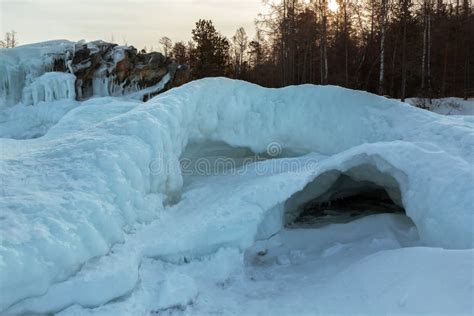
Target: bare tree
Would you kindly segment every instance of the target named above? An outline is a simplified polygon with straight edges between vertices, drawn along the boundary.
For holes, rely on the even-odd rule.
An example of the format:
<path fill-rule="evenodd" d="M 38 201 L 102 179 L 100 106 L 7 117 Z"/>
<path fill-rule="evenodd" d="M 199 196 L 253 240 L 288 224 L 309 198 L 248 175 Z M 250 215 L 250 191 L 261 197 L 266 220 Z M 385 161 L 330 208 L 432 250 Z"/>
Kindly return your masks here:
<path fill-rule="evenodd" d="M 406 92 L 406 73 L 407 71 L 406 50 L 407 42 L 406 44 L 407 30 L 407 21 L 409 17 L 410 13 L 409 9 L 411 0 L 401 0 L 402 18 L 403 35 L 402 36 L 402 49 L 401 72 L 401 101 L 405 102 Z"/>
<path fill-rule="evenodd" d="M 18 45 L 18 41 L 16 37 L 16 31 L 12 30 L 13 31 L 6 32 L 4 40 L 0 40 L 0 47 L 3 48 L 13 48 L 17 46 Z"/>
<path fill-rule="evenodd" d="M 220 53 L 228 47 L 219 42 L 222 36 L 209 36 L 218 32 L 210 27 L 202 27 L 200 34 L 208 36 L 190 46 L 182 42 L 170 49 L 165 41 L 165 54 L 186 62 L 194 72 L 196 78 L 211 75 L 231 75 L 266 86 L 275 87 L 291 84 L 307 83 L 336 84 L 382 94 L 401 99 L 413 96 L 438 97 L 447 95 L 471 97 L 473 93 L 474 72 L 472 53 L 474 45 L 472 34 L 474 29 L 472 0 L 366 0 L 362 1 L 348 0 L 264 0 L 269 9 L 256 20 L 258 32 L 256 37 L 251 40 L 246 38 L 243 29 L 239 29 L 230 42 L 233 55 Z M 227 62 L 215 67 L 215 49 Z M 202 66 L 201 60 L 206 60 L 212 64 Z M 234 71 L 229 67 L 230 55 Z M 198 51 L 198 43 L 202 44 Z M 220 68 L 227 69 L 223 73 Z M 329 74 L 328 63 L 331 67 Z"/>
<path fill-rule="evenodd" d="M 321 66 L 320 64 L 321 84 L 325 86 L 328 82 L 328 73 L 327 50 L 327 0 L 319 0 L 319 5 L 321 18 L 322 28 L 321 32 L 320 53 L 321 57 L 320 60 Z"/>
<path fill-rule="evenodd" d="M 431 105 L 431 5 L 432 7 L 431 0 L 424 0 L 423 5 L 423 48 L 422 61 L 421 84 L 421 92 L 424 98 L 426 95 L 426 91 L 428 88 L 429 100 Z"/>
<path fill-rule="evenodd" d="M 247 49 L 248 43 L 248 37 L 243 27 L 240 27 L 236 32 L 232 39 L 234 46 L 235 64 L 235 68 L 236 76 L 239 77 L 242 73 L 242 67 L 244 60 L 244 56 Z"/>
<path fill-rule="evenodd" d="M 347 8 L 348 4 L 348 0 L 343 0 L 343 8 L 342 6 L 343 12 L 343 20 L 344 40 L 344 61 L 345 59 L 344 66 L 344 70 L 345 86 L 348 87 L 349 85 L 349 81 L 348 60 L 348 18 L 349 20 Z"/>
<path fill-rule="evenodd" d="M 122 41 L 123 39 L 124 46 L 128 46 L 128 42 L 125 36 L 123 34 L 122 36 Z"/>
<path fill-rule="evenodd" d="M 168 57 L 170 52 L 171 52 L 173 45 L 171 39 L 168 37 L 164 36 L 160 38 L 159 42 L 162 46 L 165 57 Z"/>
<path fill-rule="evenodd" d="M 384 79 L 385 73 L 384 74 L 385 67 L 384 69 L 385 57 L 385 35 L 386 31 L 387 9 L 387 0 L 381 0 L 380 17 L 380 65 L 379 80 L 379 84 L 378 91 L 380 95 L 384 95 Z"/>
<path fill-rule="evenodd" d="M 472 31 L 474 28 L 474 21 L 472 18 L 472 5 L 469 0 L 463 0 L 463 16 L 464 22 L 463 20 L 464 34 L 464 43 L 463 47 L 465 48 L 464 73 L 463 97 L 465 101 L 468 99 L 469 91 L 470 88 L 472 94 L 472 86 L 470 86 L 469 74 L 472 69 L 470 65 L 471 63 L 470 61 L 472 57 L 471 55 L 472 49 Z M 470 38 L 471 44 L 470 46 L 469 39 Z"/>

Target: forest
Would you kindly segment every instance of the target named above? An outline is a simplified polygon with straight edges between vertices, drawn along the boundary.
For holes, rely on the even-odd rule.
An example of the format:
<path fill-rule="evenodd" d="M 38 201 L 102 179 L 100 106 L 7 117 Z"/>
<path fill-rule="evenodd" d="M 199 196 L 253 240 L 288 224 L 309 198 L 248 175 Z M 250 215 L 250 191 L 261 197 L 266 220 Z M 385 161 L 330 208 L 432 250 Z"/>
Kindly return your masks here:
<path fill-rule="evenodd" d="M 359 1 L 355 0 L 282 0 L 272 2 L 266 1 L 268 12 L 257 17 L 255 22 L 256 28 L 254 37 L 250 38 L 246 30 L 240 27 L 230 39 L 221 35 L 210 20 L 199 20 L 192 32 L 192 41 L 173 43 L 167 36 L 160 39 L 164 53 L 181 63 L 191 65 L 193 79 L 211 76 L 225 76 L 244 80 L 268 87 L 278 87 L 308 83 L 325 85 L 329 84 L 367 91 L 402 99 L 409 97 L 437 98 L 447 96 L 472 97 L 474 93 L 474 61 L 472 57 L 474 42 L 474 19 L 471 0 L 446 1 L 378 0 Z"/>
<path fill-rule="evenodd" d="M 193 40 L 175 42 L 167 36 L 162 36 L 158 41 L 165 56 L 190 66 L 192 79 L 217 76 L 222 76 L 249 81 L 267 87 L 279 87 L 302 84 L 336 85 L 353 89 L 363 90 L 404 100 L 407 96 L 427 99 L 454 96 L 466 98 L 474 96 L 474 14 L 471 0 L 263 0 L 268 10 L 255 18 L 255 30 L 248 31 L 240 26 L 231 38 L 227 38 L 218 31 L 211 20 L 199 19 L 191 32 Z M 18 43 L 15 31 L 6 32 L 4 40 L 0 42 L 0 47 L 15 47 Z M 141 52 L 147 52 L 146 46 Z"/>

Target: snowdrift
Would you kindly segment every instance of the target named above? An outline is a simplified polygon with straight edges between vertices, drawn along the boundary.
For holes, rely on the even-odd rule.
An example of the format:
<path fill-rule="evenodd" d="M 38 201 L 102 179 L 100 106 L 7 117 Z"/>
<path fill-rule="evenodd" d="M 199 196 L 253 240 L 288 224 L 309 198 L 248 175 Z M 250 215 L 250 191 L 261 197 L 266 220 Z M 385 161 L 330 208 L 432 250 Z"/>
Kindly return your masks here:
<path fill-rule="evenodd" d="M 342 174 L 358 181 L 367 181 L 386 188 L 393 200 L 402 205 L 418 230 L 422 245 L 454 249 L 471 249 L 473 242 L 474 124 L 417 109 L 407 104 L 366 93 L 330 86 L 323 87 L 309 85 L 279 89 L 267 89 L 240 81 L 216 78 L 196 81 L 169 91 L 144 103 L 125 99 L 107 98 L 92 99 L 69 111 L 40 138 L 25 140 L 1 139 L 2 156 L 0 170 L 2 178 L 0 272 L 0 310 L 14 313 L 29 312 L 57 312 L 75 304 L 85 307 L 94 307 L 123 296 L 133 290 L 139 279 L 139 266 L 144 258 L 160 258 L 172 261 L 182 257 L 209 255 L 224 247 L 247 249 L 257 240 L 268 238 L 281 229 L 287 219 L 294 217 L 295 206 L 326 193 Z M 236 158 L 239 148 L 246 148 L 255 154 L 269 153 L 276 146 L 278 156 L 239 167 L 231 183 L 226 175 L 192 176 L 184 183 L 180 159 L 192 145 L 204 148 L 215 142 L 230 145 L 229 158 Z M 195 152 L 191 159 L 200 158 Z"/>

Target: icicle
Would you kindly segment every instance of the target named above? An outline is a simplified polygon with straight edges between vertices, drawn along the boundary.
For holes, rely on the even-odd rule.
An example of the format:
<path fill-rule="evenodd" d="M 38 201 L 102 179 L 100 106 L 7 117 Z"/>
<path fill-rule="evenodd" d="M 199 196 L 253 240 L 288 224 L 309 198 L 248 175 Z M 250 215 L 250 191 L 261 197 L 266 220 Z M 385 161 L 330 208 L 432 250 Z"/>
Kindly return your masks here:
<path fill-rule="evenodd" d="M 74 75 L 70 74 L 55 72 L 49 72 L 35 79 L 23 89 L 22 96 L 22 103 L 25 105 L 35 105 L 42 101 L 49 102 L 64 99 L 74 100 L 76 96 L 75 89 L 75 84 L 76 78 Z"/>

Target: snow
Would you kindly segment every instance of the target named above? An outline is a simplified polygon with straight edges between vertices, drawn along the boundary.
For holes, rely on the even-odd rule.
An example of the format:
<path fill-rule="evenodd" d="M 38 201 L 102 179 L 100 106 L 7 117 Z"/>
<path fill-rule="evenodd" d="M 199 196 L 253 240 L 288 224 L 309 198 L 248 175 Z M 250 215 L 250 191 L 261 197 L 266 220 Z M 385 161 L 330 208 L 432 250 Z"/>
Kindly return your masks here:
<path fill-rule="evenodd" d="M 69 100 L 59 100 L 61 101 L 41 102 L 34 106 L 25 106 L 21 103 L 11 107 L 0 110 L 0 137 L 4 138 L 25 139 L 35 138 L 43 135 L 63 117 L 68 112 L 82 103 Z"/>
<path fill-rule="evenodd" d="M 196 81 L 171 90 L 144 103 L 125 98 L 95 98 L 61 112 L 64 116 L 47 127 L 43 137 L 28 140 L 0 139 L 2 188 L 1 211 L 0 309 L 6 313 L 139 314 L 163 310 L 196 314 L 321 313 L 456 312 L 469 314 L 472 309 L 473 201 L 473 122 L 427 112 L 401 102 L 338 87 L 309 85 L 270 90 L 240 81 L 214 78 Z M 368 181 L 386 188 L 394 201 L 403 205 L 407 215 L 374 215 L 343 224 L 332 224 L 316 229 L 286 229 L 283 225 L 296 216 L 297 205 L 328 193 L 342 174 L 358 182 Z M 180 157 L 187 158 L 193 167 L 216 160 L 220 153 L 236 162 L 235 168 L 210 163 L 191 174 L 181 173 Z M 21 134 L 5 122 L 6 135 Z M 37 124 L 25 123 L 25 130 Z"/>
<path fill-rule="evenodd" d="M 163 279 L 176 275 L 187 276 L 187 280 L 175 286 L 194 284 L 179 294 L 185 297 L 194 287 L 200 293 L 192 299 L 192 304 L 181 304 L 170 310 L 176 313 L 184 309 L 186 315 L 231 314 L 248 315 L 279 315 L 350 314 L 358 313 L 367 314 L 405 313 L 454 314 L 470 313 L 473 303 L 468 295 L 472 293 L 472 250 L 460 251 L 421 247 L 412 223 L 401 215 L 381 214 L 367 217 L 345 224 L 333 224 L 320 229 L 292 229 L 284 230 L 267 241 L 258 243 L 243 254 L 228 248 L 222 248 L 218 252 L 184 264 L 151 259 L 145 260 L 140 267 L 140 283 L 130 297 L 93 309 L 88 309 L 75 305 L 63 311 L 60 315 L 116 315 L 147 314 L 160 311 L 163 289 L 160 285 Z M 256 254 L 263 249 L 267 250 L 264 255 Z"/>
<path fill-rule="evenodd" d="M 452 97 L 447 98 L 432 99 L 432 104 L 430 105 L 428 100 L 416 98 L 410 98 L 405 101 L 411 105 L 424 104 L 431 111 L 439 114 L 448 115 L 467 115 L 471 116 L 474 115 L 474 99 L 471 98 L 466 100 L 460 98 Z"/>

